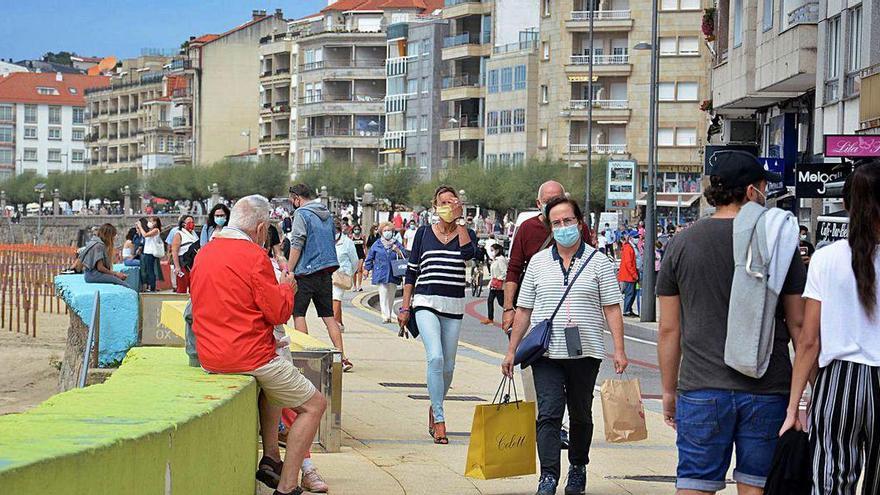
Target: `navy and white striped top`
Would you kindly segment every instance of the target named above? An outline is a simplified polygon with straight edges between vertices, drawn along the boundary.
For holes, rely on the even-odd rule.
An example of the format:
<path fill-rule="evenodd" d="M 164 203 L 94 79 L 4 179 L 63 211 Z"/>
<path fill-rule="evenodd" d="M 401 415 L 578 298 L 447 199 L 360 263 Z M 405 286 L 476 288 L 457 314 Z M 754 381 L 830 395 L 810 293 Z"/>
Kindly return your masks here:
<path fill-rule="evenodd" d="M 468 229 L 471 242 L 462 247 L 459 243 L 457 233 L 447 244 L 443 244 L 437 237 L 430 226 L 423 226 L 416 234 L 413 244 L 405 279 L 405 283 L 415 286 L 411 305 L 414 310 L 422 309 L 429 310 L 448 318 L 461 319 L 463 315 L 466 281 L 466 261 L 475 258 L 477 241 L 475 231 Z"/>

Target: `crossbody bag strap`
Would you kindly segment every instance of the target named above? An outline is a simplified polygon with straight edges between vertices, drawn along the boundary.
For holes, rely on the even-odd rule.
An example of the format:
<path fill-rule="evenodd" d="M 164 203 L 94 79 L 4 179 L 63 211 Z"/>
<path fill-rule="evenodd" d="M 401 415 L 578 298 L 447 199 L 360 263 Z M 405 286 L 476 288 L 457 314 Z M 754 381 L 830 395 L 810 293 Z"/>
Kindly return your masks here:
<path fill-rule="evenodd" d="M 578 270 L 575 274 L 566 288 L 556 308 L 552 314 L 550 318 L 551 322 L 553 320 L 558 312 L 578 277 L 581 273 L 586 267 L 589 263 L 595 254 L 596 254 L 597 250 L 594 250 L 587 259 L 584 263 Z"/>
<path fill-rule="evenodd" d="M 543 250 L 548 247 L 553 239 L 553 234 L 551 233 L 545 240 L 542 244 L 539 250 L 539 251 Z"/>

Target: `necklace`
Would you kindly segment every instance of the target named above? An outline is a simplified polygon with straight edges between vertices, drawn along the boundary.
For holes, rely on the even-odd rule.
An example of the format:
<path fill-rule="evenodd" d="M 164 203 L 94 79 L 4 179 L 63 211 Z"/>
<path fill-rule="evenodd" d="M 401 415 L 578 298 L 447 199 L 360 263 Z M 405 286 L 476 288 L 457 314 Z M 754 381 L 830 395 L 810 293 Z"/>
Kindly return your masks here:
<path fill-rule="evenodd" d="M 452 230 L 448 232 L 444 231 L 440 225 L 436 226 L 440 232 L 443 236 L 444 238 L 443 243 L 446 244 L 449 242 L 450 235 L 454 233 L 457 229 L 454 225 Z"/>

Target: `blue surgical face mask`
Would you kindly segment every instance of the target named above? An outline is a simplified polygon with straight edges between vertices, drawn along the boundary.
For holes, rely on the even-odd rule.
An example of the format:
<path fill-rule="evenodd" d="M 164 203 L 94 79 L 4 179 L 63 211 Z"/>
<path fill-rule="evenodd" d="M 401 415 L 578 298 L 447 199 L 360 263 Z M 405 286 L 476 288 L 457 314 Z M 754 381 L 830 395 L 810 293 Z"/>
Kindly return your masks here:
<path fill-rule="evenodd" d="M 382 235 L 386 240 L 391 240 L 394 234 L 394 232 L 392 231 L 384 231 L 383 230 Z"/>
<path fill-rule="evenodd" d="M 215 217 L 215 224 L 220 227 L 221 227 L 225 226 L 226 222 L 226 217 Z"/>
<path fill-rule="evenodd" d="M 569 226 L 554 228 L 553 231 L 554 240 L 562 246 L 565 247 L 570 247 L 576 244 L 580 239 L 579 224 Z"/>

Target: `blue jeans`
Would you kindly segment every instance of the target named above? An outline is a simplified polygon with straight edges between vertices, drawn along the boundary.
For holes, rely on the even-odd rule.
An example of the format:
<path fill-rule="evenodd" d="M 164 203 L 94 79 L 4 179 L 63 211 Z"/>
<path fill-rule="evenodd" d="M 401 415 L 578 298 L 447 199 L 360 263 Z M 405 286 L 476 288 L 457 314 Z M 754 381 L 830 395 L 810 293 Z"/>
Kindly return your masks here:
<path fill-rule="evenodd" d="M 157 273 L 159 263 L 159 259 L 150 254 L 143 254 L 141 262 L 144 267 L 145 278 L 143 281 L 147 286 L 149 290 L 154 291 L 156 290 Z"/>
<path fill-rule="evenodd" d="M 433 410 L 435 422 L 445 422 L 443 402 L 450 387 L 453 379 L 460 329 L 462 320 L 443 317 L 424 309 L 415 312 L 416 322 L 425 347 L 427 366 L 427 386 Z"/>
<path fill-rule="evenodd" d="M 635 288 L 636 284 L 635 282 L 623 282 L 624 296 L 624 305 L 623 312 L 626 314 L 632 313 L 632 310 L 635 299 L 636 292 Z"/>
<path fill-rule="evenodd" d="M 726 390 L 704 390 L 679 392 L 676 410 L 678 461 L 676 488 L 713 492 L 725 489 L 725 476 L 731 462 L 731 455 L 735 446 L 737 463 L 733 476 L 738 483 L 763 488 L 765 484 L 778 438 L 778 432 L 785 418 L 788 399 L 787 395 L 766 395 Z"/>

